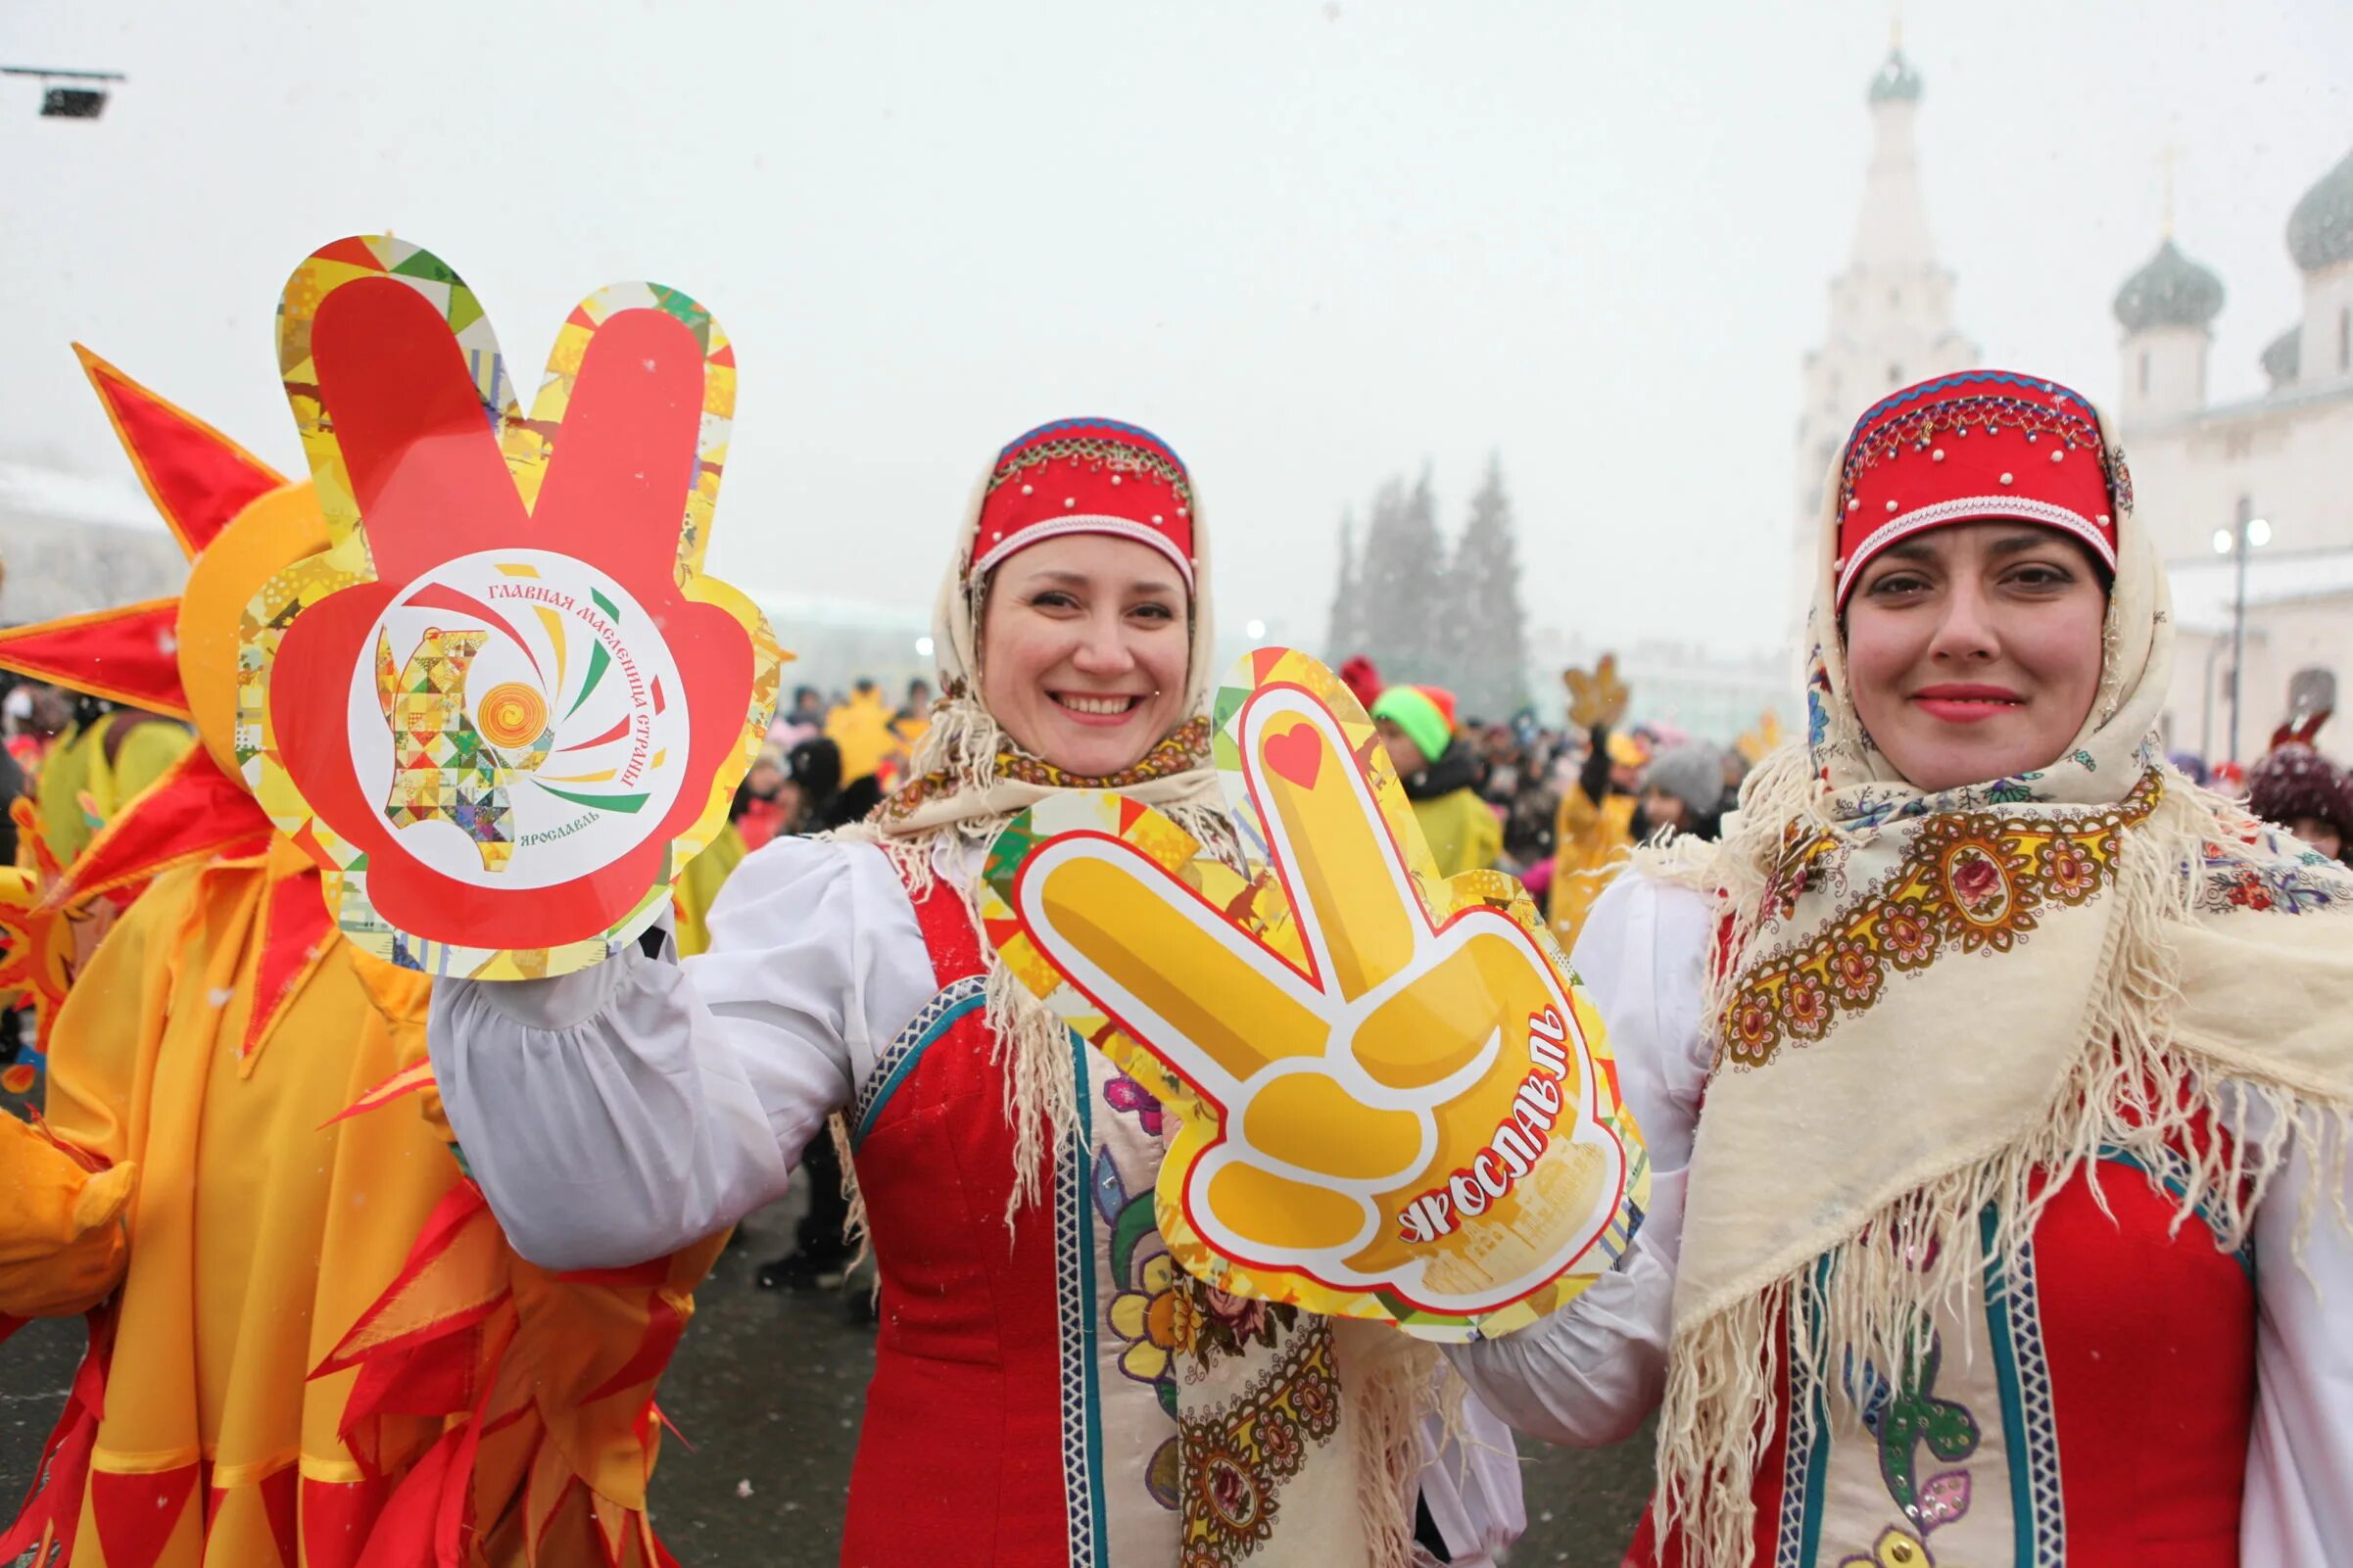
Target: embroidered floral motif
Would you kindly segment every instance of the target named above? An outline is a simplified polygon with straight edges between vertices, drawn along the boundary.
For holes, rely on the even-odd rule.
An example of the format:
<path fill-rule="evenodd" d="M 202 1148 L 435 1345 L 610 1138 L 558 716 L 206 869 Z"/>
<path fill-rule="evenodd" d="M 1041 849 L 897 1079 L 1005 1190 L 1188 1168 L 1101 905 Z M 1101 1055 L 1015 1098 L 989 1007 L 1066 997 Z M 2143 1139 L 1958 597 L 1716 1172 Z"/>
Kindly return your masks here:
<path fill-rule="evenodd" d="M 1890 973 L 1914 973 L 1952 953 L 2008 952 L 2038 929 L 2039 913 L 2052 906 L 2079 907 L 2099 895 L 2113 869 L 2123 830 L 2143 821 L 2156 804 L 2161 786 L 2152 773 L 2119 805 L 2063 817 L 2019 820 L 1989 813 L 1950 813 L 1921 827 L 1898 866 L 1863 900 L 1835 918 L 1811 940 L 1752 970 L 1728 1003 L 1721 1021 L 1721 1050 L 1737 1068 L 1765 1066 L 1785 1043 L 1817 1041 L 1846 1014 L 1862 1013 L 1877 1002 Z M 1793 846 L 1778 877 L 1802 880 L 1820 874 L 1811 842 Z M 1797 894 L 1776 882 L 1774 894 L 1794 910 Z"/>
<path fill-rule="evenodd" d="M 1936 1397 L 1935 1387 L 1941 1368 L 1942 1343 L 1932 1342 L 1914 1377 L 1887 1393 L 1885 1400 L 1865 1416 L 1876 1439 L 1882 1478 L 1892 1500 L 1924 1536 L 1966 1510 L 1969 1482 L 1965 1471 L 1945 1471 L 1924 1485 L 1916 1480 L 1918 1449 L 1924 1445 L 1932 1456 L 1948 1464 L 1960 1464 L 1977 1450 L 1982 1437 L 1978 1420 L 1964 1404 Z"/>
<path fill-rule="evenodd" d="M 1117 774 L 1096 778 L 1077 776 L 1019 750 L 1008 740 L 1000 744 L 992 777 L 1044 787 L 1117 790 L 1204 766 L 1209 756 L 1210 720 L 1199 714 L 1164 737 L 1138 763 Z M 880 809 L 884 821 L 901 821 L 931 801 L 954 794 L 967 784 L 953 769 L 942 769 L 908 782 L 889 796 Z"/>
<path fill-rule="evenodd" d="M 1143 1131 L 1154 1138 L 1163 1136 L 1164 1115 L 1160 1101 L 1129 1076 L 1122 1072 L 1104 1085 L 1104 1099 L 1114 1110 L 1135 1114 Z"/>
<path fill-rule="evenodd" d="M 2254 863 L 2230 852 L 2223 844 L 2205 845 L 2203 879 L 2197 894 L 2197 907 L 2206 914 L 2243 911 L 2302 914 L 2335 906 L 2347 899 L 2347 881 L 2343 867 L 2276 830 L 2263 828 L 2246 840 L 2262 858 Z"/>
<path fill-rule="evenodd" d="M 1184 1296 L 1173 1261 L 1164 1251 L 1149 1258 L 1138 1271 L 1138 1289 L 1119 1293 L 1109 1306 L 1110 1328 L 1128 1345 L 1119 1360 L 1122 1373 L 1136 1381 L 1157 1384 L 1170 1376 L 1173 1355 L 1180 1342 L 1179 1316 L 1184 1310 Z"/>
<path fill-rule="evenodd" d="M 1181 1471 L 1184 1476 L 1182 1568 L 1231 1568 L 1249 1558 L 1272 1537 L 1281 1483 L 1300 1472 L 1310 1448 L 1328 1442 L 1339 1427 L 1340 1396 L 1328 1324 L 1316 1319 L 1286 1354 L 1233 1403 L 1205 1418 L 1180 1420 Z"/>
<path fill-rule="evenodd" d="M 1283 1333 L 1295 1326 L 1298 1308 L 1235 1295 L 1194 1280 L 1191 1284 L 1181 1348 L 1185 1357 L 1184 1376 L 1188 1382 L 1201 1382 L 1220 1361 L 1242 1356 L 1251 1347 L 1273 1348 Z"/>

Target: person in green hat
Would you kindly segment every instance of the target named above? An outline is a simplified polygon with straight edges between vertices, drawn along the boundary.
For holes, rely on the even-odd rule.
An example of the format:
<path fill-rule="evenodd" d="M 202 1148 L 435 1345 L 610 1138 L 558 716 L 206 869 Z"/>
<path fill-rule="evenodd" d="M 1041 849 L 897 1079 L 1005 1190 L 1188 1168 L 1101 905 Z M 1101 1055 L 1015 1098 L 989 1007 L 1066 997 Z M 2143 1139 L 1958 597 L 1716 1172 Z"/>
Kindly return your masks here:
<path fill-rule="evenodd" d="M 1440 688 L 1399 685 L 1387 688 L 1369 709 L 1442 876 L 1494 867 L 1502 847 L 1502 830 L 1494 811 L 1477 793 L 1478 760 L 1469 744 L 1456 734 L 1454 695 Z"/>

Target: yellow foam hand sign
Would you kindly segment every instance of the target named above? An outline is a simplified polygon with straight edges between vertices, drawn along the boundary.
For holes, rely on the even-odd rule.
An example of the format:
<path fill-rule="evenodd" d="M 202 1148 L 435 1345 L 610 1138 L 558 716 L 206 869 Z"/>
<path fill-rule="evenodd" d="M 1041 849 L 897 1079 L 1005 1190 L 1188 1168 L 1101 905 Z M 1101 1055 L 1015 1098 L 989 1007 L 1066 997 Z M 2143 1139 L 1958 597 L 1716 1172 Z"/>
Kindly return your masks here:
<path fill-rule="evenodd" d="M 1574 668 L 1563 672 L 1563 681 L 1569 691 L 1569 718 L 1578 729 L 1590 730 L 1597 726 L 1615 728 L 1622 722 L 1630 702 L 1630 689 L 1618 674 L 1614 653 L 1604 653 L 1592 672 Z"/>
<path fill-rule="evenodd" d="M 1148 1052 L 1182 1128 L 1161 1173 L 1163 1230 L 1182 1262 L 1229 1290 L 1407 1323 L 1437 1337 L 1463 1337 L 1477 1320 L 1522 1303 L 1530 1315 L 1575 1294 L 1577 1268 L 1605 1268 L 1639 1213 L 1640 1149 L 1609 1081 L 1601 1027 L 1516 884 L 1490 872 L 1441 881 L 1363 712 L 1319 664 L 1276 648 L 1246 659 L 1259 673 L 1219 733 L 1239 839 L 1254 855 L 1249 877 L 1197 855 L 1190 839 L 1156 815 L 1109 796 L 1095 827 L 1032 819 L 999 843 L 990 874 L 1005 919 L 985 922 L 1019 974 L 1037 984 L 1042 959 L 1056 1004 L 1092 1039 L 1096 1019 L 1115 1026 L 1114 1057 Z"/>

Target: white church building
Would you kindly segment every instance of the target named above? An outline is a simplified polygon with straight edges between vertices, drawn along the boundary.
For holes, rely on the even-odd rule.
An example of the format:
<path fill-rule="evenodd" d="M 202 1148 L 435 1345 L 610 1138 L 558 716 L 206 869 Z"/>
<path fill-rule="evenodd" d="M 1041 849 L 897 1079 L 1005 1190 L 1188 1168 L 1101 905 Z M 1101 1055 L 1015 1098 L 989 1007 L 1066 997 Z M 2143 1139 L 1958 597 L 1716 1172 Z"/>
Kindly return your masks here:
<path fill-rule="evenodd" d="M 2271 389 L 2252 401 L 2209 404 L 2207 356 L 2225 294 L 2220 278 L 2185 256 L 2169 235 L 2112 301 L 2121 335 L 2120 395 L 2112 410 L 2140 503 L 2135 521 L 2151 530 L 2173 589 L 2178 635 L 2172 694 L 2163 721 L 2167 746 L 2216 761 L 2258 757 L 2289 711 L 2290 693 L 2344 686 L 2345 716 L 2319 736 L 2325 750 L 2353 753 L 2353 155 L 2313 184 L 2287 217 L 2287 252 L 2304 278 L 2303 312 L 2261 356 Z M 1937 261 L 1916 166 L 1913 132 L 1923 82 L 1897 49 L 1868 85 L 1874 141 L 1849 263 L 1831 283 L 1827 334 L 1804 361 L 1789 582 L 1793 633 L 1810 597 L 1828 467 L 1859 413 L 1891 389 L 1979 363 L 1979 350 L 1953 320 L 1953 274 Z M 2240 627 L 2244 668 L 2233 741 L 2233 625 Z M 2242 564 L 2234 550 L 2241 532 L 2251 541 Z"/>
<path fill-rule="evenodd" d="M 2136 519 L 2153 532 L 2173 582 L 2178 635 L 2168 743 L 2214 760 L 2258 757 L 2289 711 L 2290 690 L 2353 687 L 2353 154 L 2321 176 L 2290 212 L 2286 226 L 2287 254 L 2303 275 L 2303 312 L 2262 354 L 2270 390 L 2255 399 L 2223 404 L 2207 401 L 2207 363 L 2214 320 L 2225 305 L 2223 282 L 2166 238 L 2150 261 L 2126 280 L 2113 302 L 2121 337 L 2120 435 L 2140 499 Z M 2243 529 L 2250 542 L 2244 563 L 2243 668 L 2233 748 L 2232 647 L 2241 580 L 2234 538 Z M 2353 712 L 2320 733 L 2320 744 L 2341 756 L 2353 751 Z"/>

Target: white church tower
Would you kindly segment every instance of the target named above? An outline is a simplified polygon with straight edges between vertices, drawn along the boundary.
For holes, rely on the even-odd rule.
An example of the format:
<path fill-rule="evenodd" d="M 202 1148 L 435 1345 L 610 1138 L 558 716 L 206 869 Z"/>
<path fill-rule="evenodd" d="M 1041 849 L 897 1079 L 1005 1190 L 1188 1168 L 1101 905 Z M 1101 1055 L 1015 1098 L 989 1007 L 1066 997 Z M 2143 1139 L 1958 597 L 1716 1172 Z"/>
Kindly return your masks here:
<path fill-rule="evenodd" d="M 1828 328 L 1822 347 L 1806 356 L 1797 449 L 1796 515 L 1789 603 L 1792 633 L 1801 628 L 1811 598 L 1828 466 L 1857 417 L 1889 390 L 1975 364 L 1979 350 L 1953 327 L 1953 274 L 1936 261 L 1917 172 L 1913 126 L 1922 91 L 1921 77 L 1896 46 L 1870 81 L 1868 95 L 1875 139 L 1849 264 L 1831 284 Z"/>

